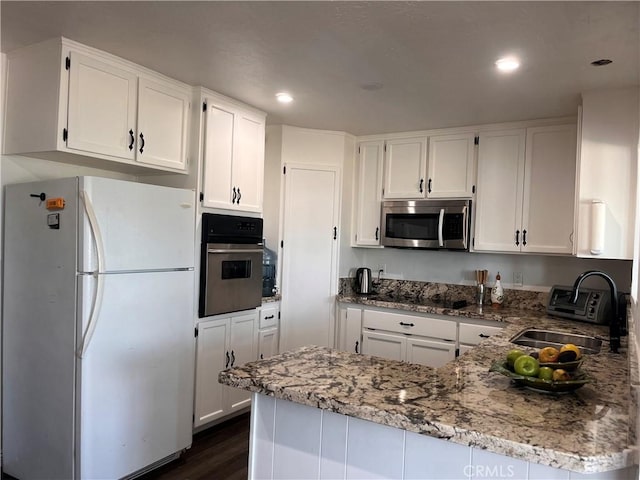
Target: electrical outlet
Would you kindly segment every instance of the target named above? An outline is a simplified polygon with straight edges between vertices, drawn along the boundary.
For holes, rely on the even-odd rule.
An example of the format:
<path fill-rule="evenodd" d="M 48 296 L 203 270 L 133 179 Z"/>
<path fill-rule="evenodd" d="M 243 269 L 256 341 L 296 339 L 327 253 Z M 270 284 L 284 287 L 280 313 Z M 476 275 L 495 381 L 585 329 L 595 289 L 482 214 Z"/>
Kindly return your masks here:
<path fill-rule="evenodd" d="M 513 285 L 517 287 L 522 287 L 523 285 L 523 273 L 521 272 L 514 272 L 513 275 Z"/>
<path fill-rule="evenodd" d="M 377 266 L 376 273 L 382 271 L 382 273 L 386 272 L 386 264 L 378 264 Z"/>

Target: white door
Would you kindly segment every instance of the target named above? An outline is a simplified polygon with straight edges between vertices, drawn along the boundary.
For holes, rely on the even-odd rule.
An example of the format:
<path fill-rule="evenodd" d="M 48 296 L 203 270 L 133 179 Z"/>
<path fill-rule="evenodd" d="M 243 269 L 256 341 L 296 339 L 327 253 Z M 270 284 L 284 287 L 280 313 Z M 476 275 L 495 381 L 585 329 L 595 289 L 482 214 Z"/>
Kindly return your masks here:
<path fill-rule="evenodd" d="M 363 343 L 363 349 L 362 353 L 388 359 L 400 361 L 404 361 L 406 357 L 406 336 L 367 330 L 362 331 Z"/>
<path fill-rule="evenodd" d="M 251 212 L 261 212 L 263 200 L 263 181 L 265 137 L 263 119 L 252 117 L 239 112 L 236 116 L 236 120 L 232 174 L 232 183 L 236 190 L 236 209 Z"/>
<path fill-rule="evenodd" d="M 67 147 L 71 149 L 108 155 L 125 159 L 134 160 L 135 154 L 136 102 L 137 78 L 134 74 L 107 64 L 88 56 L 72 51 L 70 55 L 68 116 L 68 132 Z"/>
<path fill-rule="evenodd" d="M 191 445 L 193 404 L 194 340 L 193 321 L 194 271 L 170 272 L 109 274 L 100 276 L 104 284 L 103 300 L 97 313 L 94 333 L 79 364 L 80 389 L 78 416 L 81 445 L 80 478 L 121 478 Z M 83 315 L 82 332 L 86 331 L 95 279 L 90 275 L 83 275 L 78 309 Z"/>
<path fill-rule="evenodd" d="M 386 150 L 384 182 L 384 198 L 424 198 L 426 194 L 426 167 L 427 137 L 410 138 L 390 140 L 386 142 Z"/>
<path fill-rule="evenodd" d="M 573 249 L 572 238 L 574 219 L 574 186 L 575 182 L 577 133 L 576 125 L 553 126 L 527 128 L 522 229 L 523 233 L 522 252 L 571 254 Z"/>
<path fill-rule="evenodd" d="M 80 228 L 79 269 L 89 273 L 97 268 L 94 232 L 98 232 L 104 248 L 104 272 L 169 269 L 194 267 L 195 221 L 195 195 L 194 191 L 97 177 L 80 177 L 79 190 L 86 193 L 95 216 L 94 228 L 91 226 L 84 202 L 80 201 Z"/>
<path fill-rule="evenodd" d="M 231 360 L 229 367 L 235 367 L 240 366 L 248 362 L 256 360 L 257 356 L 257 326 L 258 310 L 245 314 L 231 317 L 228 349 Z M 241 409 L 250 405 L 251 397 L 251 392 L 230 387 L 225 387 L 226 392 L 228 413 Z"/>
<path fill-rule="evenodd" d="M 338 167 L 329 166 L 287 164 L 286 168 L 283 233 L 282 263 L 281 350 L 289 350 L 305 345 L 332 346 L 334 337 L 335 295 L 337 291 L 337 248 L 339 240 L 339 207 L 340 181 Z"/>
<path fill-rule="evenodd" d="M 204 196 L 202 204 L 204 207 L 221 208 L 229 208 L 232 204 L 232 181 L 232 172 L 235 119 L 235 111 L 224 105 L 215 105 L 208 100 L 205 124 L 203 161 L 204 165 L 203 177 L 203 192 Z"/>
<path fill-rule="evenodd" d="M 429 137 L 427 197 L 432 198 L 472 198 L 474 167 L 474 147 L 475 133 L 465 133 L 463 134 L 440 135 Z"/>
<path fill-rule="evenodd" d="M 369 246 L 378 246 L 380 242 L 380 225 L 382 190 L 382 175 L 383 171 L 384 145 L 383 141 L 360 142 L 357 175 L 357 193 L 355 222 L 356 228 L 354 241 L 356 245 Z"/>
<path fill-rule="evenodd" d="M 410 363 L 416 363 L 436 368 L 444 365 L 455 358 L 455 342 L 449 342 L 427 339 L 411 337 L 407 337 L 406 342 L 406 361 Z"/>
<path fill-rule="evenodd" d="M 265 359 L 277 354 L 278 354 L 278 343 L 279 331 L 277 327 L 273 327 L 259 331 L 258 348 L 258 359 Z"/>
<path fill-rule="evenodd" d="M 140 77 L 138 87 L 138 108 L 136 160 L 141 163 L 182 170 L 186 170 L 187 154 L 187 136 L 189 105 L 189 95 L 183 90 L 164 84 L 157 83 Z"/>
<path fill-rule="evenodd" d="M 199 322 L 198 327 L 195 388 L 194 427 L 202 425 L 222 416 L 226 413 L 224 393 L 226 387 L 218 382 L 218 374 L 230 364 L 230 355 L 226 347 L 229 333 L 229 318 Z"/>
<path fill-rule="evenodd" d="M 362 333 L 362 310 L 358 308 L 341 308 L 340 310 L 338 348 L 344 351 L 354 353 L 362 353 L 362 341 L 361 337 Z"/>
<path fill-rule="evenodd" d="M 521 222 L 525 143 L 525 129 L 513 129 L 502 131 L 480 133 L 479 139 L 477 191 L 474 250 L 519 252 L 522 241 Z"/>

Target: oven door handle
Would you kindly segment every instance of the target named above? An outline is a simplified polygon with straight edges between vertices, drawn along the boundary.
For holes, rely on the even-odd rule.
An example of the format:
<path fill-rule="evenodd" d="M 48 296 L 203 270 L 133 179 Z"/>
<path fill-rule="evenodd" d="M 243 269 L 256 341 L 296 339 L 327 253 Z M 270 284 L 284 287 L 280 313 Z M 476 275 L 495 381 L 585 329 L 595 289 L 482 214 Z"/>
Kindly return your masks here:
<path fill-rule="evenodd" d="M 224 254 L 231 253 L 235 254 L 248 253 L 263 253 L 263 249 L 220 249 L 210 248 L 212 249 L 207 249 L 207 253 L 214 254 Z"/>
<path fill-rule="evenodd" d="M 443 235 L 443 225 L 444 221 L 445 209 L 441 207 L 439 215 L 438 230 L 438 238 L 439 246 L 442 247 L 444 246 Z"/>

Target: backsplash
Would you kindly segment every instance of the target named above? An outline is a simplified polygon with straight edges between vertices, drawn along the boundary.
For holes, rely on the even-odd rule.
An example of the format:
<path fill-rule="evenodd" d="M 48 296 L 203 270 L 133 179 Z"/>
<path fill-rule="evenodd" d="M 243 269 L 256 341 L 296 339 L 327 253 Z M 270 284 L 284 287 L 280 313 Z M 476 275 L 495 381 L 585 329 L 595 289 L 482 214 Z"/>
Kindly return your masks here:
<path fill-rule="evenodd" d="M 379 283 L 375 282 L 373 286 L 374 294 L 381 296 L 396 298 L 405 298 L 428 299 L 436 303 L 442 303 L 446 305 L 458 300 L 466 300 L 469 305 L 475 304 L 476 286 L 402 280 L 381 279 Z M 517 308 L 545 312 L 547 303 L 548 292 L 541 292 L 507 289 L 505 287 L 503 306 L 507 308 Z M 339 294 L 343 296 L 355 296 L 355 278 L 340 278 L 339 287 Z M 490 286 L 485 291 L 485 305 L 490 307 Z"/>

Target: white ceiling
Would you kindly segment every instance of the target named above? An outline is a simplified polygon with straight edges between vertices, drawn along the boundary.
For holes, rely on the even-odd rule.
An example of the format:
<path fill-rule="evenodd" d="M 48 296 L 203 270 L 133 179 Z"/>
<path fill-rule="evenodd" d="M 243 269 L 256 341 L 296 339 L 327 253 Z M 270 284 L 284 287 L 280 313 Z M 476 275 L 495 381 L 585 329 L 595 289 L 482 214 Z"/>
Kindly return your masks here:
<path fill-rule="evenodd" d="M 640 2 L 311 2 L 59 2 L 14 2 L 2 0 L 0 4 L 1 28 L 0 45 L 3 52 L 60 35 L 123 57 L 192 85 L 202 85 L 268 112 L 268 123 L 346 131 L 357 135 L 571 115 L 576 113 L 582 90 L 640 85 Z M 506 53 L 520 56 L 523 67 L 511 75 L 498 74 L 492 63 Z M 273 94 L 286 89 L 296 98 L 291 105 L 278 105 Z M 591 67 L 591 60 L 610 58 L 615 63 L 604 67 Z"/>

